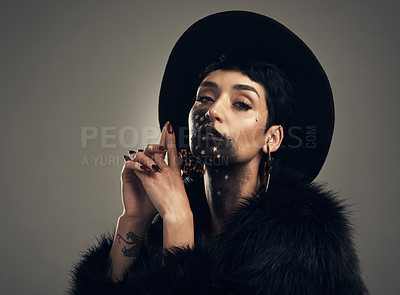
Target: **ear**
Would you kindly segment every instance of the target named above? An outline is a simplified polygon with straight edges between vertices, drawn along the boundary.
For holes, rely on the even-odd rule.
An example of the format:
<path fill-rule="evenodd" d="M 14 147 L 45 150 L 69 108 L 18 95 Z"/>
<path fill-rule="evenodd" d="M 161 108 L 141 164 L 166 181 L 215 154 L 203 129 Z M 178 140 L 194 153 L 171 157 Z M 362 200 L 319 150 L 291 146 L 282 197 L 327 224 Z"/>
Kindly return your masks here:
<path fill-rule="evenodd" d="M 271 153 L 276 151 L 278 150 L 280 146 L 284 136 L 283 127 L 280 125 L 272 125 L 268 130 L 265 135 L 263 148 L 262 149 L 265 154 L 267 154 L 268 150 L 268 146 Z"/>

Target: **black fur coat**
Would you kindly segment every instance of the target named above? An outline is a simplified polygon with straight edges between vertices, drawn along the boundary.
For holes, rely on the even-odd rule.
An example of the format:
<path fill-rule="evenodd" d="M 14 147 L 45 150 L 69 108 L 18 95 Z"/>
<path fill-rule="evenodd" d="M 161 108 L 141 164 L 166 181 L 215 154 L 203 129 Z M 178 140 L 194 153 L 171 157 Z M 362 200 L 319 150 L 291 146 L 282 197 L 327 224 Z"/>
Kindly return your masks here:
<path fill-rule="evenodd" d="M 162 220 L 159 216 L 153 221 L 138 258 L 126 274 L 125 279 L 119 284 L 110 283 L 106 277 L 107 261 L 113 239 L 111 234 L 102 235 L 97 244 L 86 251 L 81 260 L 72 270 L 70 294 L 281 294 L 367 294 L 361 275 L 358 260 L 352 238 L 347 209 L 334 193 L 325 190 L 323 186 L 314 183 L 310 184 L 303 181 L 300 174 L 286 170 L 284 174 L 276 172 L 271 181 L 268 193 L 248 198 L 248 203 L 243 203 L 233 214 L 223 233 L 215 240 L 210 239 L 207 234 L 209 226 L 209 213 L 203 190 L 199 190 L 199 185 L 185 181 L 195 223 L 195 249 L 183 248 L 176 248 L 164 254 L 164 265 L 161 264 L 162 250 Z"/>

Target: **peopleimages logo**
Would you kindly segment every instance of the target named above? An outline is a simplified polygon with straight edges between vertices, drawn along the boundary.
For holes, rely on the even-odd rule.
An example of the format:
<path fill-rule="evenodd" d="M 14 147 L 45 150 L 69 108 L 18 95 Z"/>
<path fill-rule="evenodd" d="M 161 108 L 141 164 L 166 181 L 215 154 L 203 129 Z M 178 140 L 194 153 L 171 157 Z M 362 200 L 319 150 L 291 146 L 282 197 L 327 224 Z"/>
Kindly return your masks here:
<path fill-rule="evenodd" d="M 159 127 L 151 126 L 136 127 L 132 126 L 125 126 L 118 128 L 114 126 L 102 126 L 98 127 L 92 126 L 83 126 L 81 129 L 81 148 L 87 151 L 83 156 L 81 163 L 82 166 L 94 166 L 98 167 L 121 166 L 124 160 L 121 154 L 117 153 L 111 153 L 111 151 L 122 148 L 126 150 L 131 150 L 144 149 L 147 144 L 158 144 L 161 133 Z M 292 126 L 284 130 L 284 137 L 286 140 L 281 144 L 280 149 L 293 148 L 301 148 L 312 149 L 317 146 L 318 138 L 317 136 L 318 132 L 316 126 Z M 189 148 L 189 132 L 188 127 L 174 128 L 179 140 L 177 143 L 180 147 Z M 236 141 L 240 135 L 241 141 L 245 140 L 255 142 L 260 138 L 260 130 L 252 132 L 242 133 L 240 131 L 235 133 L 237 138 L 231 138 Z M 92 150 L 99 151 L 99 147 L 103 152 L 95 154 L 88 151 Z"/>
<path fill-rule="evenodd" d="M 109 126 L 96 127 L 90 126 L 85 126 L 81 128 L 81 139 L 82 148 L 88 148 L 88 144 L 91 142 L 97 142 L 102 149 L 114 149 L 118 147 L 129 149 L 136 149 L 141 140 L 141 142 L 146 144 L 150 143 L 154 143 L 159 138 L 161 133 L 158 127 L 151 126 L 147 126 L 139 128 L 131 126 L 124 126 L 117 130 L 117 127 Z"/>
<path fill-rule="evenodd" d="M 289 136 L 289 138 L 295 140 L 286 146 L 289 148 L 305 148 L 312 149 L 316 147 L 317 143 L 317 131 L 316 126 L 305 126 L 305 128 L 300 127 L 296 126 L 291 126 L 293 127 L 288 128 L 287 135 L 285 136 Z M 285 148 L 285 146 L 281 146 L 281 148 Z"/>
<path fill-rule="evenodd" d="M 113 126 L 102 126 L 98 127 L 92 126 L 83 126 L 81 129 L 81 147 L 85 152 L 82 157 L 81 162 L 81 166 L 109 167 L 122 166 L 124 162 L 123 156 L 124 155 L 116 152 L 112 153 L 112 151 L 121 148 L 125 149 L 125 154 L 127 154 L 127 150 L 136 150 L 144 147 L 148 144 L 158 143 L 161 133 L 159 127 L 149 126 L 144 126 L 140 128 L 132 126 L 124 126 L 120 128 Z M 96 153 L 89 151 L 94 151 L 95 149 Z"/>

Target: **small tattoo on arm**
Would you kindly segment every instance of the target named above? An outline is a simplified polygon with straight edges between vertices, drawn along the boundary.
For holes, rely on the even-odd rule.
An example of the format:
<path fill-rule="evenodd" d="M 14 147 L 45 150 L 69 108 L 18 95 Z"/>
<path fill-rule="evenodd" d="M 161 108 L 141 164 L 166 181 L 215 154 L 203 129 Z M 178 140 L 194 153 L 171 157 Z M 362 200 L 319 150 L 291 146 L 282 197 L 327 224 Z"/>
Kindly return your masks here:
<path fill-rule="evenodd" d="M 118 236 L 118 242 L 121 243 L 121 240 L 125 243 L 132 246 L 128 249 L 125 245 L 122 249 L 123 255 L 127 257 L 136 257 L 139 251 L 142 244 L 143 240 L 134 233 L 129 231 L 126 235 L 126 239 L 124 239 L 120 234 L 116 235 Z"/>

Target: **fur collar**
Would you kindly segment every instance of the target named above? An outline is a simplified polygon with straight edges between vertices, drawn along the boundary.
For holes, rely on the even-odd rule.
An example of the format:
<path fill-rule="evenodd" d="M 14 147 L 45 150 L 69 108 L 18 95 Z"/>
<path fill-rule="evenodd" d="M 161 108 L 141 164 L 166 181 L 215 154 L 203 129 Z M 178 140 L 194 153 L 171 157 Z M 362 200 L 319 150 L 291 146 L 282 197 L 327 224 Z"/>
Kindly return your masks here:
<path fill-rule="evenodd" d="M 249 197 L 233 213 L 223 232 L 213 241 L 206 234 L 209 220 L 208 206 L 201 186 L 195 181 L 187 179 L 185 183 L 195 220 L 195 246 L 193 250 L 186 247 L 173 248 L 162 253 L 162 219 L 158 216 L 154 221 L 147 234 L 144 245 L 138 258 L 129 270 L 121 283 L 116 285 L 106 280 L 106 265 L 113 237 L 103 237 L 98 245 L 88 250 L 83 259 L 75 269 L 73 275 L 71 294 L 226 294 L 323 294 L 330 295 L 343 294 L 347 295 L 368 294 L 361 278 L 357 255 L 353 245 L 347 209 L 335 194 L 324 189 L 323 185 L 303 181 L 300 173 L 286 169 L 273 174 L 268 192 Z"/>
<path fill-rule="evenodd" d="M 300 172 L 289 169 L 277 170 L 271 180 L 269 190 L 247 198 L 232 214 L 224 230 L 214 241 L 207 236 L 210 217 L 203 190 L 199 190 L 200 185 L 192 180 L 185 180 L 188 194 L 195 220 L 195 250 L 176 248 L 168 251 L 164 257 L 165 267 L 159 279 L 169 278 L 165 285 L 181 287 L 180 276 L 170 276 L 174 272 L 191 274 L 186 278 L 188 289 L 198 288 L 200 294 L 208 294 L 214 292 L 218 294 L 366 294 L 366 289 L 362 281 L 357 257 L 353 243 L 347 208 L 333 192 L 326 190 L 323 184 L 305 182 Z"/>
<path fill-rule="evenodd" d="M 320 183 L 310 183 L 305 180 L 301 171 L 295 170 L 287 166 L 283 167 L 278 163 L 274 167 L 271 176 L 271 180 L 268 192 L 262 191 L 257 194 L 243 197 L 245 201 L 237 208 L 233 211 L 224 231 L 228 233 L 221 236 L 224 237 L 232 233 L 232 228 L 243 225 L 245 220 L 254 226 L 261 223 L 270 217 L 278 215 L 282 217 L 292 215 L 296 212 L 306 212 L 301 210 L 311 211 L 320 205 L 326 209 L 334 212 L 343 213 L 344 207 L 337 201 L 333 192 L 325 190 L 325 185 Z M 186 178 L 184 182 L 195 221 L 195 235 L 197 238 L 200 234 L 209 232 L 210 222 L 210 214 L 207 202 L 205 196 L 203 179 L 199 179 Z M 322 203 L 330 203 L 330 205 Z"/>

